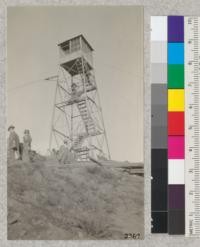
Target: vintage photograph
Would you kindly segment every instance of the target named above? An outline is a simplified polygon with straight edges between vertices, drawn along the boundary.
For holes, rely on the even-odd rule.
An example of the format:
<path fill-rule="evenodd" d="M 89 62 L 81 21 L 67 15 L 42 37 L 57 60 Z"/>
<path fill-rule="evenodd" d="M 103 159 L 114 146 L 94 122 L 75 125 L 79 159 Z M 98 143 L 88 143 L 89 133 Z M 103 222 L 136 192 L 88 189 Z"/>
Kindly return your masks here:
<path fill-rule="evenodd" d="M 136 240 L 144 238 L 144 143 L 143 114 L 144 110 L 143 79 L 143 8 L 138 6 L 47 6 L 27 7 L 7 7 L 7 14 L 7 166 L 8 214 L 7 218 L 8 240 L 90 240 L 129 239 Z"/>

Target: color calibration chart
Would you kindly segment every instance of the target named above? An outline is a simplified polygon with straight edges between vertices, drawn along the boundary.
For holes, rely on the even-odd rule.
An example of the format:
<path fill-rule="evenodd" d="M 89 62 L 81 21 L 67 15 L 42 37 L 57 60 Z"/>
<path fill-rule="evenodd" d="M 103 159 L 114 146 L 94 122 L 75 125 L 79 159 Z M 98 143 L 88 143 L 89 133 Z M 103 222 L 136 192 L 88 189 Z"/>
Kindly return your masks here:
<path fill-rule="evenodd" d="M 151 19 L 151 121 L 151 174 L 152 178 L 151 187 L 151 203 L 152 233 L 167 233 L 171 235 L 185 235 L 189 237 L 200 237 L 200 130 L 200 41 L 200 18 L 196 17 L 172 16 L 153 16 Z"/>

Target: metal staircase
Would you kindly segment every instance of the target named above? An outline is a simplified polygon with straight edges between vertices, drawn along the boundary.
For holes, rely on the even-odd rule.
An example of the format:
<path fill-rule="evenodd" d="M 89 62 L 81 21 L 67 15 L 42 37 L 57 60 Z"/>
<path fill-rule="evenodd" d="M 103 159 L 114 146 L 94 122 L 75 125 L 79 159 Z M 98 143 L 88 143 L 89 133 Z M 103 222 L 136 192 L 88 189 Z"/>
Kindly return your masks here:
<path fill-rule="evenodd" d="M 89 113 L 87 105 L 87 96 L 83 99 L 78 99 L 80 100 L 76 103 L 79 113 L 84 124 L 86 133 L 84 134 L 80 134 L 75 141 L 74 145 L 74 149 L 80 160 L 87 160 L 89 156 L 89 150 L 86 146 L 82 146 L 83 143 L 85 139 L 86 138 L 91 135 L 94 134 L 95 130 L 95 125 L 93 120 Z M 91 78 L 91 74 L 89 70 L 89 68 L 87 68 L 83 65 L 81 61 L 77 61 L 76 66 L 78 73 L 81 77 L 81 82 L 83 89 L 83 94 L 92 90 L 96 89 L 92 82 Z M 84 85 L 85 83 L 85 87 L 84 89 Z"/>
<path fill-rule="evenodd" d="M 73 146 L 73 150 L 79 149 L 83 143 L 85 138 L 87 137 L 86 134 L 79 134 L 75 140 L 74 139 Z"/>
<path fill-rule="evenodd" d="M 87 161 L 89 158 L 89 148 L 85 147 L 82 147 L 76 150 L 77 158 L 82 161 Z"/>
<path fill-rule="evenodd" d="M 89 149 L 86 147 L 82 147 L 82 145 L 85 139 L 88 136 L 87 133 L 82 133 L 84 134 L 79 134 L 77 138 L 74 140 L 72 149 L 73 149 L 76 154 L 78 159 L 83 160 L 87 160 L 89 156 Z"/>
<path fill-rule="evenodd" d="M 82 100 L 77 103 L 77 107 L 79 111 L 81 117 L 83 121 L 86 131 L 89 135 L 93 133 L 94 131 L 95 133 L 95 127 L 94 122 L 89 113 L 87 107 L 86 99 L 84 99 Z"/>

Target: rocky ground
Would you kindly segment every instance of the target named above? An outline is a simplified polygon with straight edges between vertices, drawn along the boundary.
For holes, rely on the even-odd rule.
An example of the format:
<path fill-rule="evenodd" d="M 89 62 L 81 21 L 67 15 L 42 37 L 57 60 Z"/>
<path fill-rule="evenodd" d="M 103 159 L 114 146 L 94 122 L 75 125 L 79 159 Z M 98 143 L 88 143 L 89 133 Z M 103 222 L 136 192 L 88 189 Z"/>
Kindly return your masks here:
<path fill-rule="evenodd" d="M 113 161 L 106 165 L 100 166 L 91 162 L 67 165 L 61 165 L 53 158 L 48 157 L 46 158 L 38 157 L 34 162 L 26 163 L 17 160 L 14 164 L 8 166 L 8 240 L 15 240 L 19 239 L 26 240 L 57 240 L 80 239 L 124 239 L 126 233 L 138 234 L 137 237 L 141 239 L 144 234 L 144 201 L 143 199 L 144 179 L 141 173 L 134 172 L 125 172 L 128 170 L 120 168 L 120 163 Z M 136 168 L 141 166 L 141 164 L 134 164 Z M 129 166 L 130 162 L 124 165 Z"/>

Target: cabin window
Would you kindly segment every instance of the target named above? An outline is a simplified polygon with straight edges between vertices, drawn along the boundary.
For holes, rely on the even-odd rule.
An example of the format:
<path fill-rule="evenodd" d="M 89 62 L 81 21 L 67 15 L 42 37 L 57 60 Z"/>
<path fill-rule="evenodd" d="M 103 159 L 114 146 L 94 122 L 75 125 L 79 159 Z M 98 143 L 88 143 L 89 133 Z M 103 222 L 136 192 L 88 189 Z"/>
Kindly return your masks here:
<path fill-rule="evenodd" d="M 78 50 L 80 50 L 80 38 L 74 38 L 76 39 L 72 39 L 71 42 L 71 47 L 70 52 L 74 52 Z"/>
<path fill-rule="evenodd" d="M 69 42 L 67 43 L 66 44 L 62 46 L 62 50 L 66 53 L 68 54 L 70 51 L 70 46 Z"/>
<path fill-rule="evenodd" d="M 88 46 L 87 43 L 84 42 L 84 39 L 82 42 L 82 48 L 85 53 L 87 53 L 91 52 L 91 50 Z"/>

